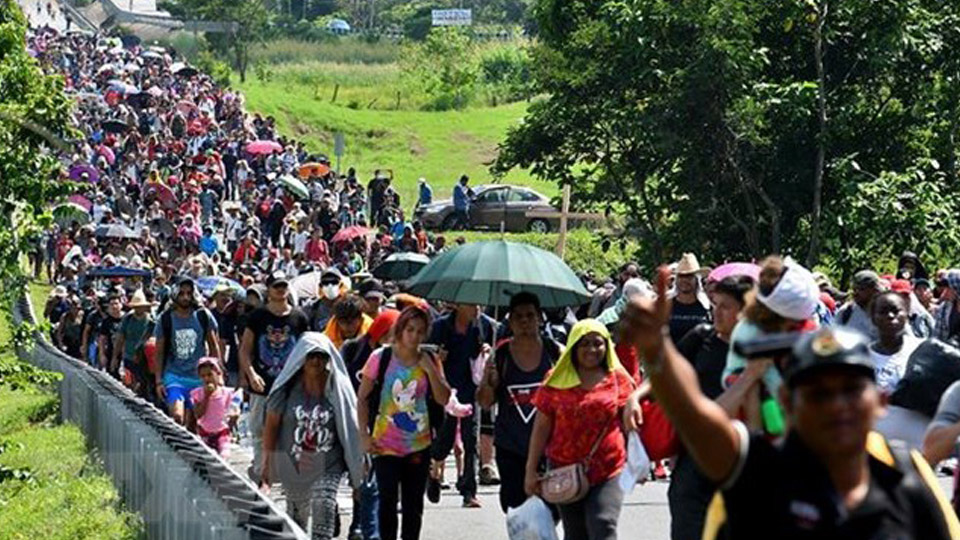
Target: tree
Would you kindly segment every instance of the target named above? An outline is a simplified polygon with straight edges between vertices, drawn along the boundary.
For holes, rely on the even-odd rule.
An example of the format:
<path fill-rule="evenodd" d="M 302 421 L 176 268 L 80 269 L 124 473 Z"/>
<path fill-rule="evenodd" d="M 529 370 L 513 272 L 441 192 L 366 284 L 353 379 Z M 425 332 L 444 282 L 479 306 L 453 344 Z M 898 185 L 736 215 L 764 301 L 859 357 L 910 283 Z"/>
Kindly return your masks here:
<path fill-rule="evenodd" d="M 199 20 L 221 22 L 231 24 L 232 28 L 228 32 L 207 34 L 207 40 L 222 54 L 229 57 L 240 76 L 241 82 L 245 81 L 246 73 L 249 66 L 249 54 L 252 47 L 259 44 L 263 44 L 269 28 L 270 15 L 263 0 L 187 0 L 182 2 L 186 12 Z"/>
<path fill-rule="evenodd" d="M 931 157 L 945 164 L 956 149 L 948 136 L 957 116 L 956 92 L 948 92 L 946 80 L 955 85 L 957 72 L 943 47 L 956 31 L 956 6 L 930 0 L 852 0 L 828 5 L 826 0 L 771 2 L 760 0 L 608 0 L 539 0 L 534 8 L 541 39 L 533 52 L 535 90 L 547 97 L 532 104 L 523 123 L 508 134 L 493 169 L 497 174 L 518 166 L 560 183 L 571 183 L 579 205 L 624 212 L 633 230 L 644 240 L 645 256 L 652 264 L 677 256 L 682 251 L 698 250 L 708 259 L 759 257 L 768 252 L 797 253 L 811 263 L 834 264 L 841 259 L 836 217 L 849 209 L 858 184 L 868 179 L 848 166 L 853 159 L 876 175 L 922 169 Z M 876 256 L 908 246 L 885 246 Z"/>
<path fill-rule="evenodd" d="M 15 0 L 0 0 L 0 207 L 0 284 L 0 298 L 9 317 L 26 289 L 27 277 L 23 270 L 21 255 L 31 249 L 44 227 L 52 222 L 45 209 L 51 201 L 69 192 L 69 186 L 56 180 L 62 168 L 54 152 L 71 150 L 67 141 L 76 135 L 70 124 L 71 101 L 63 92 L 63 81 L 60 76 L 45 75 L 36 61 L 28 55 L 24 47 L 27 24 Z"/>
<path fill-rule="evenodd" d="M 408 45 L 401 57 L 401 69 L 409 84 L 420 86 L 426 94 L 432 98 L 431 108 L 440 110 L 465 108 L 471 98 L 480 75 L 475 48 L 466 32 L 454 27 L 438 27 L 431 30 L 425 42 Z"/>

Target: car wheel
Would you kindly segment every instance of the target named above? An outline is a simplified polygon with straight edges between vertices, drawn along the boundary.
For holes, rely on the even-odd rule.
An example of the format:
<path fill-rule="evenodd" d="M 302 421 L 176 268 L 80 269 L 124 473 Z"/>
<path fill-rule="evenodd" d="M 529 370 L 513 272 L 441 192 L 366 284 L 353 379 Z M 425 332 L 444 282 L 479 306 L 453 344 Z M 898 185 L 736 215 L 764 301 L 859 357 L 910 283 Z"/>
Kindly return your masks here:
<path fill-rule="evenodd" d="M 459 224 L 459 220 L 456 215 L 452 214 L 443 219 L 441 226 L 441 230 L 446 231 L 457 229 Z"/>
<path fill-rule="evenodd" d="M 541 219 L 534 219 L 529 222 L 528 227 L 528 231 L 538 233 L 546 233 L 550 231 L 549 223 L 545 220 Z"/>

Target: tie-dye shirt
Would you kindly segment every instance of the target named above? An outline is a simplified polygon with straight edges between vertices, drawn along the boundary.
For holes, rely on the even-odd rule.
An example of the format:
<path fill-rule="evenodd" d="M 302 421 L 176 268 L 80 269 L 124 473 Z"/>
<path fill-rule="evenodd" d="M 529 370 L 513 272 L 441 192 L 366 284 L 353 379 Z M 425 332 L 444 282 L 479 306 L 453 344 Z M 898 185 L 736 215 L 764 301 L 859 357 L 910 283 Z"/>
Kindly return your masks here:
<path fill-rule="evenodd" d="M 429 381 L 425 371 L 418 365 L 411 367 L 404 366 L 395 355 L 391 354 L 381 390 L 379 411 L 369 411 L 377 415 L 372 436 L 376 447 L 376 454 L 381 455 L 404 456 L 426 449 L 431 442 L 427 404 Z M 376 382 L 379 372 L 380 362 L 384 349 L 380 348 L 371 354 L 362 371 L 364 377 Z"/>

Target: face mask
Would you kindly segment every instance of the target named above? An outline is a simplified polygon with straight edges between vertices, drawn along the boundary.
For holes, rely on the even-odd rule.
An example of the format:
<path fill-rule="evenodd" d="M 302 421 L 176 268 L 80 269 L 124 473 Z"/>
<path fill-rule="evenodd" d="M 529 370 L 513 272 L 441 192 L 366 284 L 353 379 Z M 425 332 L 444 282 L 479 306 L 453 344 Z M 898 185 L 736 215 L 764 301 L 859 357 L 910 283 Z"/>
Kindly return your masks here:
<path fill-rule="evenodd" d="M 340 288 L 339 284 L 333 284 L 329 285 L 323 285 L 322 290 L 324 295 L 327 299 L 332 300 L 336 299 L 340 293 Z"/>

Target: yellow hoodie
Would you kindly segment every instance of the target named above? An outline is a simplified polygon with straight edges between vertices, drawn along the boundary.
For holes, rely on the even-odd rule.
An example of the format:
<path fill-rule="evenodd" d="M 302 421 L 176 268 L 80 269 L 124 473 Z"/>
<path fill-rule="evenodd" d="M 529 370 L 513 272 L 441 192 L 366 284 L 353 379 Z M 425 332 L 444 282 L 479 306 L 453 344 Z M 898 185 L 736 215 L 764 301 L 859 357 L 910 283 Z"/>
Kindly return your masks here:
<path fill-rule="evenodd" d="M 606 340 L 606 363 L 608 370 L 612 372 L 618 369 L 627 372 L 620 363 L 614 349 L 615 346 L 607 329 L 603 324 L 594 319 L 585 319 L 575 324 L 571 330 L 564 352 L 552 372 L 545 381 L 543 385 L 559 389 L 567 389 L 576 387 L 580 385 L 580 378 L 572 359 L 577 342 L 587 334 L 595 332 L 601 335 Z"/>

